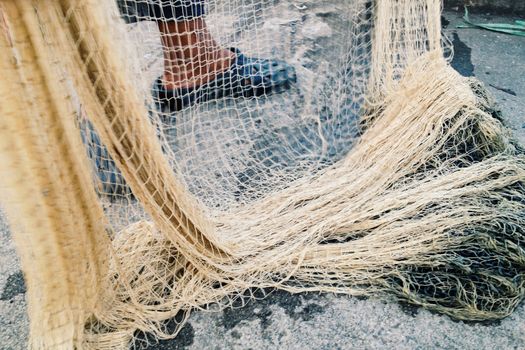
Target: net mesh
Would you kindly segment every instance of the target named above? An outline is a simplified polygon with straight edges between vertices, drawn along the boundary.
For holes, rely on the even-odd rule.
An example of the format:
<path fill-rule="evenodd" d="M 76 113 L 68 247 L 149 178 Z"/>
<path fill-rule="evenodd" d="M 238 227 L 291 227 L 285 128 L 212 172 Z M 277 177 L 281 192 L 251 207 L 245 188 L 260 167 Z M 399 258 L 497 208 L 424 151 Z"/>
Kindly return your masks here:
<path fill-rule="evenodd" d="M 486 320 L 506 317 L 525 296 L 525 159 L 480 82 L 457 75 L 443 57 L 450 49 L 440 32 L 440 0 L 330 1 L 225 0 L 189 1 L 1 0 L 1 69 L 0 140 L 2 203 L 9 218 L 27 282 L 31 331 L 30 348 L 84 348 L 103 349 L 128 348 L 138 331 L 151 332 L 159 339 L 174 336 L 191 310 L 214 302 L 226 308 L 252 288 L 281 288 L 292 292 L 311 291 L 390 296 L 465 320 Z M 166 330 L 164 321 L 183 313 L 175 332 Z"/>
<path fill-rule="evenodd" d="M 212 1 L 207 3 L 206 21 L 213 39 L 223 47 L 237 48 L 247 57 L 270 57 L 272 61 L 285 60 L 296 72 L 298 82 L 281 93 L 272 93 L 272 98 L 267 98 L 267 94 L 253 98 L 240 98 L 228 97 L 186 106 L 176 113 L 161 108 L 161 113 L 151 105 L 153 117 L 171 161 L 185 187 L 208 208 L 219 208 L 223 211 L 246 204 L 271 192 L 277 192 L 293 181 L 332 164 L 341 159 L 350 149 L 358 134 L 359 112 L 363 106 L 368 77 L 371 51 L 371 2 L 356 1 L 351 7 L 342 2 L 321 5 L 314 2 L 299 6 L 278 2 Z M 152 88 L 152 82 L 163 73 L 164 66 L 182 66 L 180 57 L 163 56 L 163 45 L 185 40 L 186 34 L 160 33 L 154 17 L 141 2 L 127 2 L 122 10 L 129 22 L 138 21 L 128 29 L 127 38 L 136 51 L 138 70 L 144 82 L 142 92 L 146 97 Z M 101 143 L 94 135 L 91 148 L 96 155 L 112 175 L 115 171 L 106 152 L 98 149 Z M 112 195 L 128 192 L 115 186 L 122 177 L 110 179 L 101 175 L 104 193 Z M 207 36 L 208 29 L 192 28 L 187 31 L 192 35 Z M 199 70 L 198 62 L 185 60 L 189 71 Z M 212 55 L 209 48 L 196 45 L 200 55 Z M 319 20 L 325 15 L 329 21 Z"/>

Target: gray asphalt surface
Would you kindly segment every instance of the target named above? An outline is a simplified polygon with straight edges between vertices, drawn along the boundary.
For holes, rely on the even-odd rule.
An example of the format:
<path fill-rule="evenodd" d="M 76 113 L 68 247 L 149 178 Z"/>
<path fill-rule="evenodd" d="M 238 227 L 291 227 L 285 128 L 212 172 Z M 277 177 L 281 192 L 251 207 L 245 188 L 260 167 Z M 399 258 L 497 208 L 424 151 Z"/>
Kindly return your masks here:
<path fill-rule="evenodd" d="M 148 349 L 357 349 L 525 349 L 525 307 L 523 303 L 513 315 L 501 321 L 486 324 L 457 322 L 448 317 L 378 299 L 361 299 L 345 296 L 304 294 L 292 295 L 282 292 L 275 292 L 263 300 L 254 301 L 241 308 L 216 312 L 194 312 L 188 323 L 176 339 L 149 344 Z M 473 29 L 455 29 L 463 13 L 445 12 L 445 32 L 453 42 L 456 54 L 452 66 L 464 75 L 476 77 L 485 83 L 489 91 L 493 94 L 518 140 L 525 145 L 525 38 L 511 36 Z M 0 349 L 24 349 L 27 343 L 28 327 L 23 279 L 5 218 L 0 215 Z M 476 21 L 507 22 L 518 18 L 504 17 L 488 14 L 471 16 Z M 136 345 L 146 346 L 145 342 Z"/>

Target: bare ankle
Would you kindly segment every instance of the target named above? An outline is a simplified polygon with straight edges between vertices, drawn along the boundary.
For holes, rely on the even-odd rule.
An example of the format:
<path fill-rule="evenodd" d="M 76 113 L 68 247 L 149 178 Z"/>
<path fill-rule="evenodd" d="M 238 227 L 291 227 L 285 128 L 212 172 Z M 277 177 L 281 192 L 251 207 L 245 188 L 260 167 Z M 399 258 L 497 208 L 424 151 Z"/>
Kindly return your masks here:
<path fill-rule="evenodd" d="M 163 46 L 164 60 L 164 68 L 163 81 L 167 89 L 184 88 L 192 88 L 206 83 L 213 80 L 217 75 L 229 69 L 236 55 L 229 50 L 221 48 L 211 36 L 203 19 L 195 19 L 190 21 L 176 22 L 159 22 L 159 29 L 161 32 L 161 38 Z"/>

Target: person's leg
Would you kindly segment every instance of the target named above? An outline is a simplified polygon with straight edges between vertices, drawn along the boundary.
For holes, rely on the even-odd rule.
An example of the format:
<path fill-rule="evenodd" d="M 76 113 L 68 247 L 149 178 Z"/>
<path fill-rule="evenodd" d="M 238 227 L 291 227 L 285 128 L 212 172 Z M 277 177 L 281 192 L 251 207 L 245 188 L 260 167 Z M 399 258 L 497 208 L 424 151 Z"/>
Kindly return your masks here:
<path fill-rule="evenodd" d="M 296 79 L 294 68 L 283 61 L 254 58 L 245 56 L 237 48 L 226 49 L 218 45 L 210 33 L 205 21 L 205 0 L 116 0 L 123 17 L 128 23 L 140 21 L 155 21 L 160 31 L 164 61 L 164 73 L 154 82 L 152 90 L 154 101 L 161 110 L 177 111 L 191 105 L 227 96 L 238 97 L 259 96 L 288 89 Z"/>
<path fill-rule="evenodd" d="M 214 79 L 216 75 L 229 69 L 236 55 L 232 51 L 220 47 L 210 34 L 205 21 L 201 16 L 180 21 L 165 20 L 162 18 L 157 21 L 160 32 L 163 46 L 164 62 L 164 66 L 163 83 L 166 89 L 189 88 L 200 86 Z"/>
<path fill-rule="evenodd" d="M 209 32 L 204 18 L 205 12 L 205 0 L 147 0 L 148 6 L 146 11 L 139 1 L 135 0 L 135 12 L 142 16 L 141 20 L 151 20 L 157 23 L 161 36 L 164 59 L 164 72 L 162 81 L 166 89 L 191 88 L 198 86 L 213 80 L 217 73 L 227 70 L 231 65 L 234 54 L 229 50 L 225 50 L 218 45 Z M 133 5 L 127 0 L 128 7 Z"/>

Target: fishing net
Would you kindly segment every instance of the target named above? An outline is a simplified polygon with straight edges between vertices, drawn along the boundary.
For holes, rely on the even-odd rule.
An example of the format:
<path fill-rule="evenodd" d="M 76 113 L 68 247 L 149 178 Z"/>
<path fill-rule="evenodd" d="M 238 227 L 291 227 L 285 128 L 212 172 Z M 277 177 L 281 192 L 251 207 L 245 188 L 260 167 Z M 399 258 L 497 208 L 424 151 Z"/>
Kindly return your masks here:
<path fill-rule="evenodd" d="M 480 82 L 459 76 L 446 62 L 451 49 L 441 35 L 440 18 L 441 3 L 437 0 L 339 0 L 290 2 L 274 0 L 220 0 L 179 2 L 76 0 L 1 0 L 0 111 L 1 201 L 9 219 L 26 278 L 31 348 L 127 349 L 138 332 L 151 332 L 158 338 L 174 337 L 191 310 L 213 303 L 226 307 L 249 295 L 248 289 L 280 288 L 291 292 L 318 291 L 357 295 L 380 295 L 417 305 L 464 320 L 489 320 L 507 317 L 525 296 L 525 158 Z M 250 67 L 248 77 L 216 72 L 219 64 L 188 69 L 208 77 L 204 86 L 193 75 L 195 89 L 176 88 L 167 98 L 166 67 L 182 67 L 171 47 L 182 47 L 192 36 L 209 43 L 195 49 L 206 57 L 217 54 L 210 47 L 234 48 L 230 59 L 243 61 Z M 198 18 L 174 35 L 169 29 L 180 21 L 180 8 Z M 164 321 L 179 315 L 175 331 L 166 329 Z M 217 88 L 219 79 L 232 88 Z"/>

